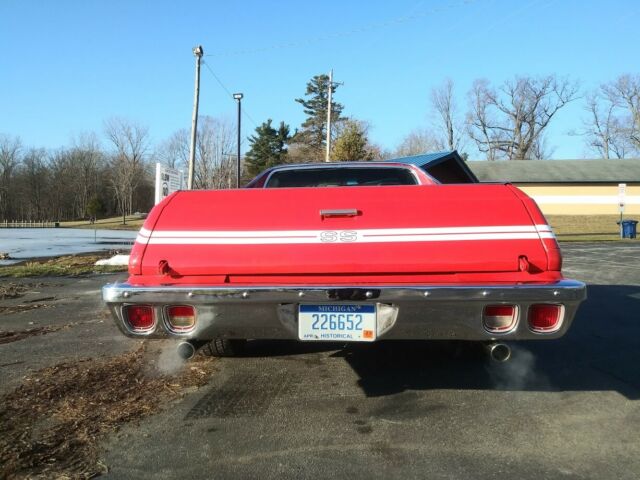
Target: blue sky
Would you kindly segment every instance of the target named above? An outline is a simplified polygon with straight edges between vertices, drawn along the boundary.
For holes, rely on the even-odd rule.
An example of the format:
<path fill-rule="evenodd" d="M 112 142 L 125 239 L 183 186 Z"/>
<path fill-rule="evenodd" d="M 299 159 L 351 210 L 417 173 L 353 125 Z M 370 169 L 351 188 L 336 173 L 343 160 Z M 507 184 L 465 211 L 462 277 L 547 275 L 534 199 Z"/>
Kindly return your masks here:
<path fill-rule="evenodd" d="M 284 120 L 294 129 L 305 119 L 301 107 L 293 99 L 302 96 L 308 79 L 333 67 L 336 80 L 344 83 L 337 92 L 337 100 L 346 105 L 343 113 L 371 123 L 371 140 L 392 150 L 411 129 L 428 125 L 429 91 L 449 76 L 455 82 L 459 107 L 466 111 L 466 93 L 475 78 L 485 77 L 495 84 L 519 74 L 539 75 L 553 73 L 580 81 L 584 91 L 625 73 L 639 73 L 638 50 L 640 43 L 640 4 L 635 0 L 591 1 L 507 0 L 431 0 L 291 2 L 227 1 L 189 2 L 0 0 L 0 132 L 20 136 L 28 146 L 55 148 L 69 144 L 73 136 L 88 131 L 102 132 L 103 120 L 113 116 L 127 117 L 148 126 L 154 143 L 162 141 L 175 130 L 190 127 L 194 77 L 192 47 L 200 43 L 205 48 L 205 61 L 230 91 L 244 92 L 243 107 L 255 122 Z M 549 132 L 549 142 L 555 149 L 554 158 L 577 158 L 587 154 L 581 138 L 568 135 L 569 130 L 580 128 L 584 105 L 579 101 L 559 113 Z M 206 67 L 202 67 L 201 113 L 235 120 L 235 104 Z M 246 134 L 255 127 L 247 117 L 242 126 Z"/>

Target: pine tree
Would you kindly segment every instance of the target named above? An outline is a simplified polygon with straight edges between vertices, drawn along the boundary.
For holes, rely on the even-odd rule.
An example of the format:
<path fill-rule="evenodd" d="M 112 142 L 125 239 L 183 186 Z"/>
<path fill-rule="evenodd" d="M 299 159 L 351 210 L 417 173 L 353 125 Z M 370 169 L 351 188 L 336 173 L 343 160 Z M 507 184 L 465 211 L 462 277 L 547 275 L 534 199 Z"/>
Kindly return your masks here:
<path fill-rule="evenodd" d="M 305 95 L 306 98 L 299 98 L 294 100 L 302 105 L 307 118 L 304 122 L 300 131 L 296 132 L 292 142 L 301 144 L 309 148 L 312 155 L 321 155 L 326 144 L 327 111 L 329 86 L 329 75 L 322 74 L 314 76 L 307 84 Z M 332 112 L 331 119 L 334 124 L 342 120 L 341 115 L 344 106 L 334 101 L 332 97 Z M 332 86 L 332 96 L 339 85 L 334 82 Z"/>
<path fill-rule="evenodd" d="M 272 125 L 272 119 L 269 119 L 256 128 L 256 134 L 251 136 L 249 140 L 251 147 L 245 157 L 245 163 L 247 171 L 250 175 L 254 176 L 267 168 L 286 162 L 287 149 L 287 145 L 290 139 L 289 126 L 282 121 L 277 130 Z"/>
<path fill-rule="evenodd" d="M 331 156 L 334 161 L 368 161 L 373 159 L 373 153 L 369 147 L 366 130 L 364 126 L 357 121 L 352 120 L 348 120 L 341 133 L 336 140 L 333 149 Z"/>

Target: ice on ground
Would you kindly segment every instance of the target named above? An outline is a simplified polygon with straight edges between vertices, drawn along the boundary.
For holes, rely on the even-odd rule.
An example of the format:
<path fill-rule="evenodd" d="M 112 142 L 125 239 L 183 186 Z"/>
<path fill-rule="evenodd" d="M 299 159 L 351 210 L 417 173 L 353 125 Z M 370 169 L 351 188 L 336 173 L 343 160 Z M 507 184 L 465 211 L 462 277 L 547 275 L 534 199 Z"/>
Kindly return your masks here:
<path fill-rule="evenodd" d="M 100 266 L 127 266 L 129 262 L 129 255 L 118 254 L 108 259 L 102 259 L 95 262 L 95 265 Z"/>

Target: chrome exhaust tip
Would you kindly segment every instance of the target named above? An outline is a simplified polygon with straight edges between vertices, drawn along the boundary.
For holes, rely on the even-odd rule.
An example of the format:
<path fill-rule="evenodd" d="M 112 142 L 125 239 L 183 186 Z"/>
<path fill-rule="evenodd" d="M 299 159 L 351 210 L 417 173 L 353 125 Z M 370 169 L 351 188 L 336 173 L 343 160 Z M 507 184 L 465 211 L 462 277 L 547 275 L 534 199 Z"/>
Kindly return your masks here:
<path fill-rule="evenodd" d="M 490 358 L 494 361 L 501 363 L 508 361 L 511 357 L 511 349 L 508 344 L 500 343 L 491 343 L 486 346 L 488 351 Z"/>
<path fill-rule="evenodd" d="M 179 357 L 184 360 L 188 360 L 194 357 L 195 353 L 196 353 L 196 349 L 192 343 L 186 341 L 180 343 L 177 348 L 177 352 Z"/>

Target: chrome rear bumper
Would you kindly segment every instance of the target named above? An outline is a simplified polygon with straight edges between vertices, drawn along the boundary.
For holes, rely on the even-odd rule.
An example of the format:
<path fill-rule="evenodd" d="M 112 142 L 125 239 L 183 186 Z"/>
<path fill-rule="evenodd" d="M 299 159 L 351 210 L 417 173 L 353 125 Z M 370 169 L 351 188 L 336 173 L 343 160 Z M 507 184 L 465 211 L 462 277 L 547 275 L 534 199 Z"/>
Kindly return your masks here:
<path fill-rule="evenodd" d="M 572 280 L 563 280 L 552 284 L 483 286 L 438 286 L 434 285 L 374 287 L 352 286 L 331 287 L 309 286 L 240 287 L 137 287 L 125 283 L 106 285 L 103 289 L 103 299 L 109 307 L 121 332 L 132 337 L 205 339 L 222 338 L 265 339 L 297 339 L 297 307 L 301 303 L 376 303 L 385 318 L 379 319 L 378 338 L 388 339 L 509 340 L 557 338 L 565 334 L 572 322 L 579 304 L 587 297 L 585 283 Z M 539 303 L 560 304 L 564 306 L 564 316 L 560 328 L 552 333 L 534 333 L 529 329 L 526 314 L 530 305 Z M 490 333 L 483 326 L 482 317 L 484 306 L 504 303 L 517 305 L 520 317 L 512 331 L 500 334 Z M 174 333 L 166 325 L 163 308 L 169 305 L 191 305 L 196 308 L 197 318 L 196 328 L 188 333 Z M 133 332 L 123 316 L 123 307 L 132 304 L 153 305 L 157 324 L 153 330 L 143 333 Z"/>

